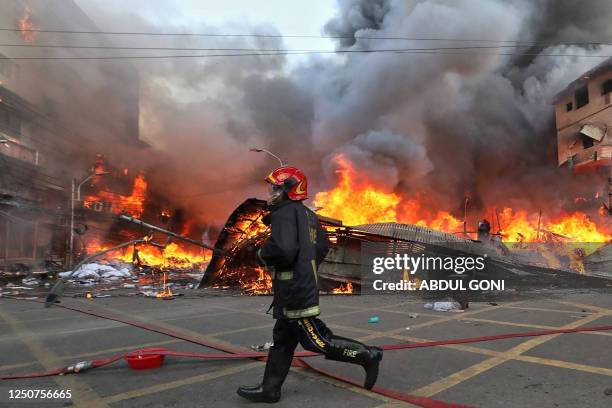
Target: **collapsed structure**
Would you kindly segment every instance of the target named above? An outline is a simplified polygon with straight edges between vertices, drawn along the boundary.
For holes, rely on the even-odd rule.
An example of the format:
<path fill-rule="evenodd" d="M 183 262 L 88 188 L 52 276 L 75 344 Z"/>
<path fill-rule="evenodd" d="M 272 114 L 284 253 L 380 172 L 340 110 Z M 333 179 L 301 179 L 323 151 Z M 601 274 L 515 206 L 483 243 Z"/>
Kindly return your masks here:
<path fill-rule="evenodd" d="M 487 220 L 481 221 L 477 239 L 437 231 L 421 226 L 396 223 L 379 223 L 351 226 L 346 226 L 339 220 L 319 216 L 331 242 L 331 250 L 318 270 L 320 289 L 325 292 L 338 293 L 354 293 L 364 286 L 369 286 L 373 278 L 371 254 L 376 253 L 392 257 L 398 254 L 423 255 L 441 257 L 486 257 L 486 269 L 464 276 L 475 279 L 508 279 L 513 282 L 528 284 L 543 282 L 551 283 L 552 277 L 560 283 L 567 279 L 576 282 L 577 272 L 584 272 L 586 249 L 557 242 L 523 243 L 507 245 L 503 243 L 499 234 L 491 233 Z M 252 248 L 261 246 L 271 231 L 261 222 L 267 210 L 265 201 L 252 198 L 239 205 L 229 217 L 215 245 L 218 252 L 214 254 L 204 273 L 199 288 L 214 287 L 245 289 L 247 293 L 268 293 L 271 288 L 271 279 L 262 267 L 258 266 Z M 458 277 L 455 273 L 423 268 L 417 275 L 403 278 L 421 280 L 439 278 Z M 594 274 L 600 269 L 593 269 Z"/>

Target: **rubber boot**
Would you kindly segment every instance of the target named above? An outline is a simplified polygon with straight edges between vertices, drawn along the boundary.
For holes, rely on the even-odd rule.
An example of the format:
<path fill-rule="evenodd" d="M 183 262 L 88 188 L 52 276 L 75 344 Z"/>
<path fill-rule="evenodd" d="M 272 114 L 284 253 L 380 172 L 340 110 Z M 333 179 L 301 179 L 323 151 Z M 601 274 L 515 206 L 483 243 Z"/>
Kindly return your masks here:
<path fill-rule="evenodd" d="M 293 355 L 283 351 L 271 348 L 269 351 L 263 379 L 262 383 L 256 386 L 242 386 L 238 388 L 237 393 L 242 397 L 251 401 L 256 402 L 274 403 L 279 401 L 281 394 L 281 387 L 289 371 L 292 361 Z"/>
<path fill-rule="evenodd" d="M 368 389 L 372 389 L 377 380 L 379 369 L 379 364 L 383 356 L 383 351 L 380 347 L 369 346 L 354 340 L 333 335 L 330 341 L 330 352 L 326 354 L 326 359 L 337 361 L 346 362 L 361 365 L 365 371 L 365 375 L 364 388 Z"/>

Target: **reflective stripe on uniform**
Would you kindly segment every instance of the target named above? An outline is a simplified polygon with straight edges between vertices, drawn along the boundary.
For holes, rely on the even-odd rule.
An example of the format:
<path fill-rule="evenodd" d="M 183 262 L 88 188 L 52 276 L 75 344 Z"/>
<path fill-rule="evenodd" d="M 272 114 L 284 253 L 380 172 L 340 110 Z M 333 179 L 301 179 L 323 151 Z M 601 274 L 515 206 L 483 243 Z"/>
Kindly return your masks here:
<path fill-rule="evenodd" d="M 313 324 L 309 319 L 305 318 L 300 321 L 301 325 L 305 332 L 306 332 L 307 336 L 313 345 L 321 351 L 325 353 L 326 349 L 327 342 L 320 335 Z"/>
<path fill-rule="evenodd" d="M 295 310 L 288 310 L 285 308 L 283 308 L 283 313 L 287 318 L 294 319 L 298 319 L 308 317 L 312 317 L 316 316 L 320 314 L 320 310 L 319 305 L 315 305 L 305 309 Z"/>
<path fill-rule="evenodd" d="M 312 267 L 315 280 L 315 283 L 319 284 L 318 283 L 317 268 L 315 260 L 311 260 L 311 265 Z"/>

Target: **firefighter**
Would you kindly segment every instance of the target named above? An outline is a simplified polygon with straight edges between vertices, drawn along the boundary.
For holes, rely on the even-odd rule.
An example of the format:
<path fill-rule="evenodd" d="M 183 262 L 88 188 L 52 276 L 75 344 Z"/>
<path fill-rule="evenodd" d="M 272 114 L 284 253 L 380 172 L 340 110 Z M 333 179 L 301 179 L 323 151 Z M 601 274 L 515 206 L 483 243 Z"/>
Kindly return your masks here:
<path fill-rule="evenodd" d="M 269 174 L 264 181 L 269 182 L 270 196 L 268 203 L 270 213 L 263 222 L 271 226 L 271 235 L 257 252 L 258 261 L 271 275 L 273 282 L 273 316 L 276 321 L 273 331 L 273 344 L 269 351 L 262 383 L 253 387 L 242 386 L 236 391 L 240 396 L 255 402 L 277 402 L 281 395 L 281 387 L 289 371 L 295 349 L 299 342 L 304 349 L 324 354 L 327 359 L 361 365 L 365 371 L 364 387 L 369 390 L 375 385 L 383 352 L 381 348 L 368 346 L 354 340 L 337 336 L 317 317 L 320 313 L 318 294 L 317 269 L 329 251 L 329 242 L 326 233 L 322 228 L 316 215 L 301 202 L 307 198 L 307 178 L 298 168 L 283 165 Z"/>

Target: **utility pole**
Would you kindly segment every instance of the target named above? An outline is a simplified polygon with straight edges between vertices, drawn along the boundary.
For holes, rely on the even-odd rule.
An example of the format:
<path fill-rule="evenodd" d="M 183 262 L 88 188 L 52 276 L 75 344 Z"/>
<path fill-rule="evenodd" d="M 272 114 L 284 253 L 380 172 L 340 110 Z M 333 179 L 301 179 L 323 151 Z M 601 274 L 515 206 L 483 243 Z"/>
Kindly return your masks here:
<path fill-rule="evenodd" d="M 84 179 L 76 186 L 76 180 L 77 179 L 73 178 L 71 184 L 71 204 L 70 209 L 71 213 L 70 218 L 69 249 L 67 267 L 73 267 L 74 235 L 75 204 L 76 201 L 81 202 L 81 194 L 80 196 L 81 187 L 88 181 L 94 177 L 102 176 L 107 175 L 112 173 L 110 172 L 101 172 L 97 173 L 93 173 L 88 176 Z"/>
<path fill-rule="evenodd" d="M 464 207 L 464 213 L 463 228 L 463 232 L 465 238 L 467 235 L 467 217 L 468 205 L 470 200 L 468 195 L 465 196 Z"/>
<path fill-rule="evenodd" d="M 540 233 L 541 229 L 541 221 L 542 215 L 542 211 L 540 208 L 539 212 L 538 225 L 537 229 L 536 242 L 539 242 Z"/>
<path fill-rule="evenodd" d="M 69 243 L 69 247 L 67 265 L 68 268 L 72 267 L 73 262 L 74 238 L 74 224 L 75 202 L 75 187 L 76 181 L 73 177 L 71 180 L 71 193 L 70 220 Z"/>

